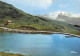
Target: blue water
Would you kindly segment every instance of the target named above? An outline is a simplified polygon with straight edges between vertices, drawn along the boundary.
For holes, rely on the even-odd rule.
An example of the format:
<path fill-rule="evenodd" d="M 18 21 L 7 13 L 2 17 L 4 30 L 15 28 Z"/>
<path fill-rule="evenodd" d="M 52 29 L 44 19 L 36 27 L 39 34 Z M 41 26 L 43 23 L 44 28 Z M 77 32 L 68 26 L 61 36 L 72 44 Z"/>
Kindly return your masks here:
<path fill-rule="evenodd" d="M 65 35 L 61 34 L 53 34 L 49 35 L 43 34 L 26 34 L 12 33 L 0 33 L 0 51 L 12 53 L 16 53 L 14 54 L 18 53 L 26 55 L 37 56 L 80 56 L 80 38 L 74 37 L 66 38 Z M 71 53 L 71 51 L 74 51 L 78 53 Z M 8 49 L 11 51 L 5 51 L 3 50 L 7 50 Z"/>

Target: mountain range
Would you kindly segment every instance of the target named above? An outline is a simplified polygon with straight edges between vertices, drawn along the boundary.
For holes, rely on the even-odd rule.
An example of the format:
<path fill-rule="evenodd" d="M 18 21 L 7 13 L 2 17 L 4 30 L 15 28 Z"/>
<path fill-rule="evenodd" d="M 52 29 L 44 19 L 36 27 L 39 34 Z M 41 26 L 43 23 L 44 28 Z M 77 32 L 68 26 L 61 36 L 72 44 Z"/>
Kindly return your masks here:
<path fill-rule="evenodd" d="M 14 7 L 13 5 L 6 3 L 2 1 L 0 1 L 0 27 L 17 28 L 15 29 L 19 28 L 18 29 L 28 30 L 32 30 L 47 31 L 61 32 L 72 33 L 79 34 L 80 30 L 80 27 L 67 23 L 65 22 L 69 21 L 67 22 L 71 22 L 70 19 L 74 18 L 78 18 L 76 17 L 70 17 L 68 16 L 72 14 L 62 13 L 52 13 L 52 16 L 51 13 L 44 15 L 37 15 L 37 16 L 29 14 L 30 13 L 26 13 L 19 9 Z M 7 24 L 8 20 L 10 23 L 11 24 Z M 76 21 L 75 21 L 76 23 L 78 22 Z M 56 19 L 58 20 L 53 20 Z"/>
<path fill-rule="evenodd" d="M 60 11 L 56 11 L 58 12 L 50 12 L 46 14 L 40 15 L 39 16 L 44 18 L 48 18 L 48 19 L 61 21 L 71 24 L 76 25 L 80 25 L 80 14 L 75 14 L 68 12 Z"/>

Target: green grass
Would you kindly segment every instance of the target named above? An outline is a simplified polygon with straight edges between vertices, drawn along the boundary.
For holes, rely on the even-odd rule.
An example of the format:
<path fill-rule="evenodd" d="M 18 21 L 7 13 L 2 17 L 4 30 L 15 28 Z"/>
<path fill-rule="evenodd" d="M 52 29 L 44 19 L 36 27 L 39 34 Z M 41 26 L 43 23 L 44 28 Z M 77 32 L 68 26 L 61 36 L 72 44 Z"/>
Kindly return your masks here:
<path fill-rule="evenodd" d="M 29 56 L 31 55 L 26 55 L 16 54 L 8 53 L 0 52 L 0 56 Z"/>
<path fill-rule="evenodd" d="M 4 32 L 4 29 L 0 29 L 0 32 Z"/>

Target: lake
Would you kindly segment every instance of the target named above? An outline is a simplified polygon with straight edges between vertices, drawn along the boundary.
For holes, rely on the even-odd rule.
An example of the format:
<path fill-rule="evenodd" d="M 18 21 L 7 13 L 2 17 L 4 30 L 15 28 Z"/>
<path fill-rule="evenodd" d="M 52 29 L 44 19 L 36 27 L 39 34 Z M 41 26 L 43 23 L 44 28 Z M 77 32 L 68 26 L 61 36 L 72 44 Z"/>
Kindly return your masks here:
<path fill-rule="evenodd" d="M 17 53 L 26 55 L 37 56 L 80 56 L 80 38 L 74 37 L 66 38 L 65 36 L 67 35 L 61 34 L 52 34 L 48 35 L 44 34 L 29 34 L 15 33 L 0 33 L 0 51 L 11 53 L 15 53 L 16 54 Z"/>

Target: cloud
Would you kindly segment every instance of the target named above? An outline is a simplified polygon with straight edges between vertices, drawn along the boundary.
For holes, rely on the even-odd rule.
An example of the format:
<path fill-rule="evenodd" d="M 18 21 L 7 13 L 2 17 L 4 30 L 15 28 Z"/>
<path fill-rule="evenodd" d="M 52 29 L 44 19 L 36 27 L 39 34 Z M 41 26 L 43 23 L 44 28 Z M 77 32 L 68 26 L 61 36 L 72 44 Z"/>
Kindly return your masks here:
<path fill-rule="evenodd" d="M 20 4 L 25 4 L 23 5 L 30 6 L 36 8 L 41 8 L 45 9 L 49 7 L 52 3 L 52 0 L 8 0 L 8 1 Z"/>

